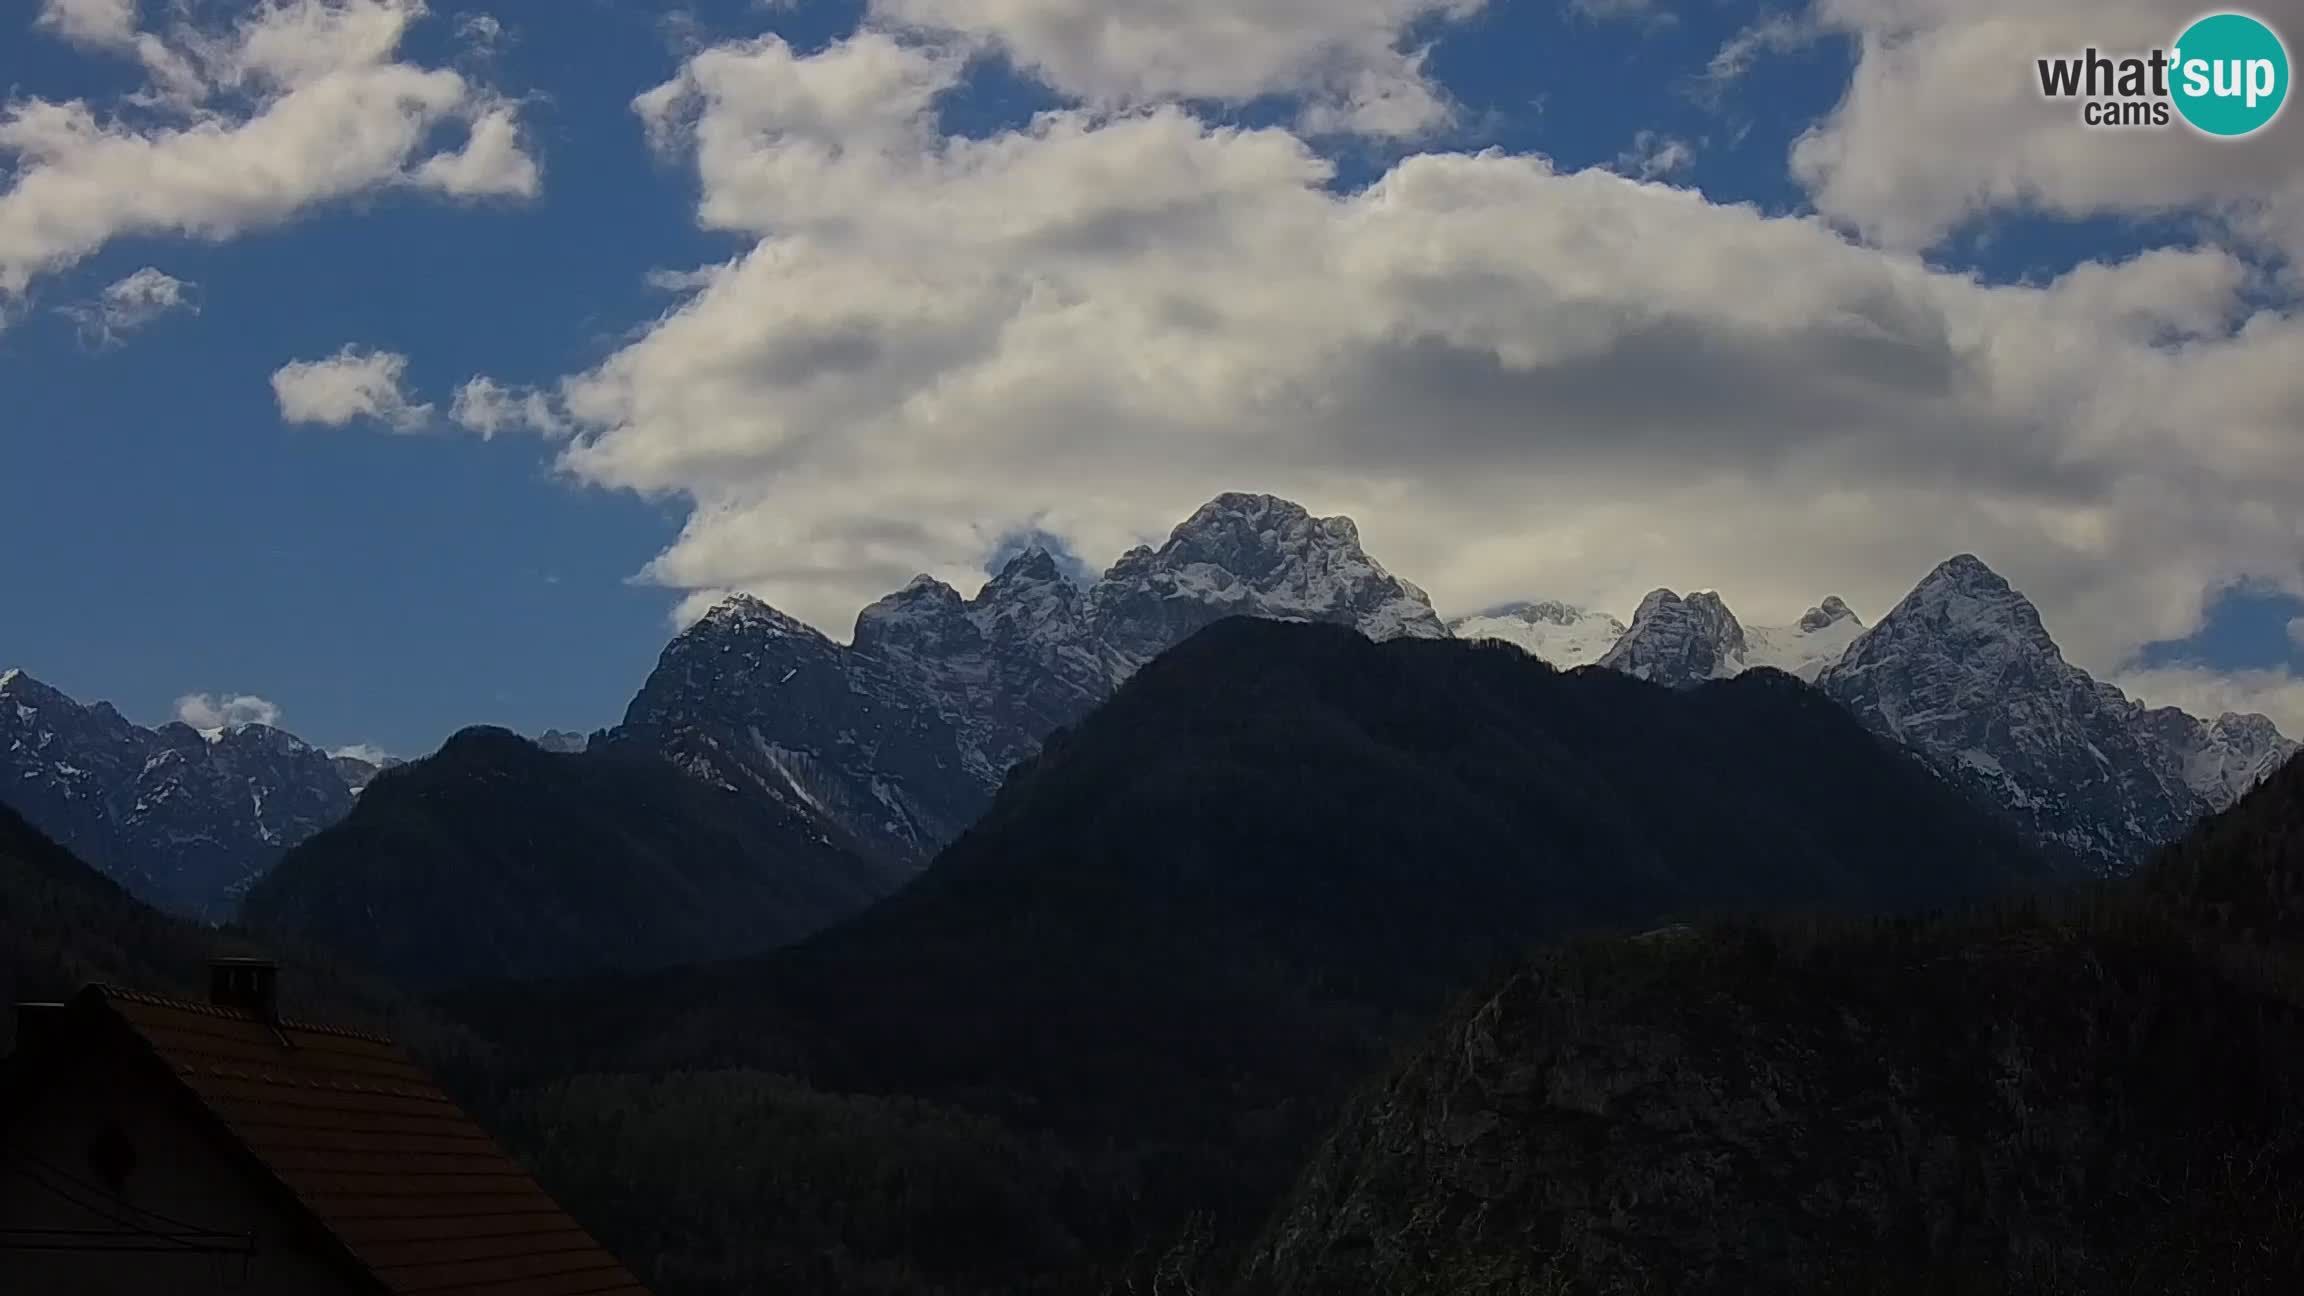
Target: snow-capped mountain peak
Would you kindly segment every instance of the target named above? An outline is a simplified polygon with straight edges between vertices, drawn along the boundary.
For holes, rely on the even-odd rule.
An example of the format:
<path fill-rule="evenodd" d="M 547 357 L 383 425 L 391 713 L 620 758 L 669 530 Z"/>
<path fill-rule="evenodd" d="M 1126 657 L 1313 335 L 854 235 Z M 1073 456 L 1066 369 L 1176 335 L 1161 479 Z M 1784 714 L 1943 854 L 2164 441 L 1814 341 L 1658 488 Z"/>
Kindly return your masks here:
<path fill-rule="evenodd" d="M 1117 675 L 1126 674 L 1204 626 L 1228 615 L 1335 622 L 1353 626 L 1374 639 L 1449 636 L 1423 590 L 1390 574 L 1362 549 L 1357 525 L 1347 517 L 1315 517 L 1298 504 L 1269 495 L 1229 493 L 1214 498 L 1176 528 L 1159 550 L 1139 546 L 1121 557 L 1089 593 L 1089 620 Z"/>
<path fill-rule="evenodd" d="M 144 899 L 174 912 L 213 921 L 230 916 L 236 897 L 286 849 L 339 819 L 351 804 L 351 790 L 331 760 L 286 731 L 256 723 L 232 726 L 211 736 L 177 720 L 151 730 L 131 723 L 106 702 L 85 706 L 19 670 L 0 678 L 0 783 L 12 808 Z"/>
<path fill-rule="evenodd" d="M 1913 750 L 1952 778 L 2004 807 L 2035 836 L 2110 872 L 2127 868 L 2148 848 L 2173 838 L 2210 806 L 2186 772 L 2198 722 L 2179 712 L 2158 718 L 2065 660 L 2032 603 L 1974 555 L 1962 554 L 1938 566 L 1819 678 L 1819 685 L 1876 732 Z"/>
<path fill-rule="evenodd" d="M 1835 595 L 1826 597 L 1818 606 L 1807 611 L 1796 624 L 1800 631 L 1811 634 L 1819 632 L 1844 621 L 1856 621 L 1860 627 L 1861 622 L 1856 615 L 1840 597 Z"/>
<path fill-rule="evenodd" d="M 1551 599 L 1503 604 L 1447 623 L 1451 633 L 1462 639 L 1499 639 L 1513 644 L 1562 670 L 1597 662 L 1624 634 L 1627 626 L 1615 617 Z"/>
<path fill-rule="evenodd" d="M 1669 589 L 1656 589 L 1642 600 L 1625 635 L 1598 661 L 1602 666 L 1673 688 L 1735 675 L 1743 669 L 1747 644 L 1745 630 L 1715 591 L 1695 591 L 1684 597 Z"/>
<path fill-rule="evenodd" d="M 963 652 L 977 646 L 978 632 L 966 617 L 966 602 L 954 587 L 923 573 L 898 590 L 869 605 L 857 615 L 852 641 L 859 650 L 905 652 Z"/>
<path fill-rule="evenodd" d="M 813 627 L 783 612 L 756 596 L 741 591 L 729 595 L 713 606 L 687 633 L 720 633 L 735 632 L 822 639 L 823 635 Z"/>

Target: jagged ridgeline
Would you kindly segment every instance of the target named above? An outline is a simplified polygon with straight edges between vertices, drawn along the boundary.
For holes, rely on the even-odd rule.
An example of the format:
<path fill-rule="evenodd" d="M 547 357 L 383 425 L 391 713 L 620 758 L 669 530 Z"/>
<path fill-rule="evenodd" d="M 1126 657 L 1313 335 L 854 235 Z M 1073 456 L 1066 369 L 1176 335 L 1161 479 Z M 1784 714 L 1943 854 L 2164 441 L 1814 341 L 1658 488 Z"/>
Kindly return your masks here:
<path fill-rule="evenodd" d="M 2297 1291 L 2304 1282 L 2304 907 L 2304 761 L 2295 762 L 2125 883 L 1913 920 L 1772 922 L 1580 944 L 1542 954 L 1466 1008 L 1388 1081 L 1367 1092 L 1321 1151 L 1257 1252 L 1242 1290 L 1262 1296 L 1454 1296 L 1458 1293 L 1843 1291 L 1904 1292 Z"/>
<path fill-rule="evenodd" d="M 1511 603 L 1443 625 L 1423 593 L 1366 554 L 1355 525 L 1267 495 L 1224 494 L 1179 524 L 1161 545 L 1135 548 L 1084 585 L 1044 550 L 1020 552 L 971 598 L 925 575 L 862 611 L 846 645 L 748 596 L 731 597 L 674 640 L 603 745 L 662 758 L 696 778 L 814 821 L 819 836 L 850 844 L 874 866 L 915 871 L 981 813 L 1006 772 L 1056 729 L 1075 722 L 1146 661 L 1224 615 L 1345 624 L 1372 638 L 1504 638 L 1561 667 L 1595 664 L 1676 687 L 1770 666 L 1819 684 L 1878 733 L 1908 747 L 2080 873 L 2121 873 L 2203 813 L 2224 806 L 2296 749 L 2264 716 L 2227 714 L 2207 721 L 2171 708 L 2148 709 L 2066 663 L 2030 603 L 1971 555 L 1945 562 L 1873 628 L 1838 598 L 1826 598 L 1791 625 L 1744 626 L 1717 593 L 1652 593 L 1630 623 L 1551 600 Z M 287 851 L 343 816 L 379 769 L 349 754 L 332 758 L 267 725 L 142 728 L 12 671 L 0 674 L 0 791 L 35 823 L 142 897 L 182 915 L 217 921 Z M 592 744 L 555 730 L 538 741 L 569 755 Z"/>
<path fill-rule="evenodd" d="M 1344 627 L 1235 619 L 1214 624 L 1132 676 L 1114 698 L 1013 773 L 989 812 L 906 889 L 862 915 L 766 960 L 569 985 L 468 991 L 453 1002 L 537 1072 L 511 1109 L 552 1190 L 656 1276 L 713 1271 L 723 1291 L 763 1285 L 820 1254 L 839 1258 L 821 1290 L 1092 1292 L 1140 1247 L 1207 1211 L 1221 1246 L 1247 1241 L 1348 1088 L 1458 991 L 1531 940 L 1590 924 L 1777 903 L 1847 909 L 1934 903 L 2037 879 L 2040 865 L 2007 830 L 1811 688 L 1768 672 L 1676 692 L 1611 672 L 1560 673 L 1506 645 L 1404 639 L 1378 644 Z M 692 1187 L 694 1165 L 734 1156 L 749 1164 L 850 1165 L 834 1198 L 796 1203 L 777 1182 Z M 708 1217 L 742 1232 L 749 1258 L 736 1262 L 682 1221 Z M 902 1095 L 918 1107 L 858 1109 L 835 1095 Z"/>

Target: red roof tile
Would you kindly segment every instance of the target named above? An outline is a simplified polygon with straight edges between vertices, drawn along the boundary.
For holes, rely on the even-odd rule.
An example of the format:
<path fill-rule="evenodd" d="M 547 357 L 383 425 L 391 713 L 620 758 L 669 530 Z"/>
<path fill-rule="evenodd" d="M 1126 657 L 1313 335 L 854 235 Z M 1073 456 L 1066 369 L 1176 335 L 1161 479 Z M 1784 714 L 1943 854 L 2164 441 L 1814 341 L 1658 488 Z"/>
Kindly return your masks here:
<path fill-rule="evenodd" d="M 404 1296 L 648 1296 L 631 1274 L 575 1222 L 394 1044 L 380 1037 L 300 1023 L 272 1024 L 230 1009 L 110 987 L 91 988 L 225 1128 L 392 1293 Z"/>

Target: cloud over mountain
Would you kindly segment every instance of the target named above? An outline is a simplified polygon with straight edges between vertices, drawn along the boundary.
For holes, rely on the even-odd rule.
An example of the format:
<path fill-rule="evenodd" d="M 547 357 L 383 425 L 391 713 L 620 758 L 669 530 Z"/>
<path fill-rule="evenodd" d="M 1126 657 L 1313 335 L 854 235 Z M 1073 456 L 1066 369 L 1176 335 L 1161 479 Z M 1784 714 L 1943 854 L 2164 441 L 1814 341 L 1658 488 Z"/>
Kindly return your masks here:
<path fill-rule="evenodd" d="M 1120 113 L 1083 101 L 987 135 L 948 132 L 940 107 L 969 74 L 972 49 L 867 30 L 806 53 L 772 36 L 704 48 L 635 105 L 658 148 L 695 168 L 699 222 L 755 241 L 560 394 L 577 432 L 561 463 L 581 481 L 694 499 L 687 526 L 647 575 L 682 590 L 749 588 L 836 632 L 856 606 L 919 570 L 967 583 L 1000 536 L 1031 520 L 1102 562 L 1214 490 L 1253 484 L 1359 517 L 1373 549 L 1457 610 L 1533 592 L 1626 609 L 1657 577 L 1735 587 L 1763 621 L 1790 621 L 1820 587 L 1880 607 L 1947 551 L 1985 549 L 2049 610 L 2077 660 L 2107 670 L 2137 644 L 2195 629 L 2204 592 L 2244 576 L 2304 587 L 2291 561 L 2304 466 L 2291 451 L 2304 332 L 2292 310 L 2261 309 L 2248 262 L 2213 243 L 2081 266 L 2043 283 L 1991 283 L 1845 237 L 1826 224 L 1509 151 L 1411 153 L 1362 188 L 1336 185 L 1337 164 L 1296 129 L 1224 125 L 1177 97 Z"/>

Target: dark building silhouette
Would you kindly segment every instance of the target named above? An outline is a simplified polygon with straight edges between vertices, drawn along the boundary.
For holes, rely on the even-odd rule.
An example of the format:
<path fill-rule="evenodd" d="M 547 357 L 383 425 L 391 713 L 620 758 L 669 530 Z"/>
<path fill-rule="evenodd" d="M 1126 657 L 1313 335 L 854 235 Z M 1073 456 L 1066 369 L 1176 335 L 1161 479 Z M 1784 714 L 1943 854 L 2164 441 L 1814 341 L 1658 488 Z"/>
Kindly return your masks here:
<path fill-rule="evenodd" d="M 358 1032 L 278 1019 L 272 965 L 260 960 L 217 960 L 207 1004 L 94 984 L 64 1004 L 20 1004 L 17 1052 L 0 1065 L 0 1292 L 92 1296 L 162 1293 L 354 1293 L 387 1296 L 648 1296 L 631 1274 L 582 1229 L 390 1040 Z"/>

